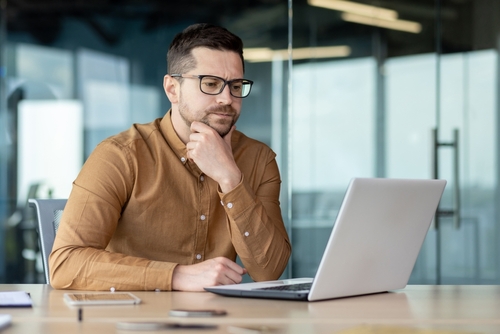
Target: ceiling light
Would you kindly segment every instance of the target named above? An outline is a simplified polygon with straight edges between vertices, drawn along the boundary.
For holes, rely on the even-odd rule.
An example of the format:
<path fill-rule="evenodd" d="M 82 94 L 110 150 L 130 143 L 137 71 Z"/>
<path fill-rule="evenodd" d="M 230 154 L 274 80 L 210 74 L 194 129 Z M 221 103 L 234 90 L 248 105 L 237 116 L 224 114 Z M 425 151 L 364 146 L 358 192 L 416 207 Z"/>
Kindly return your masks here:
<path fill-rule="evenodd" d="M 330 46 L 326 47 L 318 47 L 296 48 L 292 50 L 292 60 L 307 59 L 333 58 L 342 57 L 348 57 L 351 53 L 351 49 L 347 46 Z M 268 48 L 250 48 L 248 49 L 244 49 L 244 59 L 249 62 L 269 62 L 273 60 L 284 60 L 288 59 L 288 49 L 273 50 Z"/>
<path fill-rule="evenodd" d="M 346 46 L 330 46 L 326 47 L 317 47 L 299 48 L 293 49 L 292 54 L 292 59 L 308 59 L 329 58 L 342 57 L 346 57 L 350 55 L 351 51 L 350 47 Z"/>
<path fill-rule="evenodd" d="M 396 20 L 398 17 L 398 13 L 394 10 L 387 9 L 379 7 L 362 4 L 350 1 L 336 0 L 308 0 L 308 3 L 313 6 L 321 7 L 334 10 L 361 15 L 376 18 L 388 20 Z"/>
<path fill-rule="evenodd" d="M 343 12 L 342 15 L 342 19 L 346 21 L 390 29 L 414 33 L 420 33 L 422 29 L 421 24 L 417 22 L 401 20 L 398 20 L 398 13 L 394 10 L 363 4 L 351 1 L 339 0 L 308 0 L 308 3 L 313 6 L 316 6 Z"/>
<path fill-rule="evenodd" d="M 273 51 L 272 49 L 268 48 L 245 48 L 243 52 L 244 59 L 247 61 L 252 62 L 267 62 L 272 61 L 275 57 L 275 52 L 281 53 L 283 51 Z M 287 59 L 286 55 L 283 59 Z"/>
<path fill-rule="evenodd" d="M 396 30 L 408 32 L 413 33 L 420 33 L 422 29 L 421 23 L 411 21 L 399 20 L 390 21 L 366 16 L 347 13 L 342 13 L 342 19 L 346 21 L 351 22 L 368 25 Z"/>

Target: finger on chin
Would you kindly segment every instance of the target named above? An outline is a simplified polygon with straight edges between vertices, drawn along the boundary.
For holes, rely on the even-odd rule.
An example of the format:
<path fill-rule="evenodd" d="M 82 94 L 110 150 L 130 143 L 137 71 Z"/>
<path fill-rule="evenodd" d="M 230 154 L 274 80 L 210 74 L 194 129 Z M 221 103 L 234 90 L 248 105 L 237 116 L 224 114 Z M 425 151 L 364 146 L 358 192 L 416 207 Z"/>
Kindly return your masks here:
<path fill-rule="evenodd" d="M 210 126 L 202 122 L 198 121 L 193 121 L 191 124 L 190 128 L 192 132 L 201 132 L 208 129 L 208 130 L 212 129 Z"/>

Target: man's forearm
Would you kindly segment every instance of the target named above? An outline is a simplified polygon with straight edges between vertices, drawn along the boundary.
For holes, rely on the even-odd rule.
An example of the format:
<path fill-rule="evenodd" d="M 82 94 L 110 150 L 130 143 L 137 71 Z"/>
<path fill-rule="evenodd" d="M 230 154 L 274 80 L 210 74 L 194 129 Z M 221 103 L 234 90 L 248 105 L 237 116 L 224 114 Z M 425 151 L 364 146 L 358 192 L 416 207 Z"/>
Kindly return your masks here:
<path fill-rule="evenodd" d="M 171 290 L 172 273 L 176 265 L 173 263 L 153 261 L 92 248 L 73 248 L 68 246 L 57 248 L 52 252 L 50 261 L 51 285 L 57 289 L 98 290 L 104 291 L 113 288 L 117 290 Z"/>

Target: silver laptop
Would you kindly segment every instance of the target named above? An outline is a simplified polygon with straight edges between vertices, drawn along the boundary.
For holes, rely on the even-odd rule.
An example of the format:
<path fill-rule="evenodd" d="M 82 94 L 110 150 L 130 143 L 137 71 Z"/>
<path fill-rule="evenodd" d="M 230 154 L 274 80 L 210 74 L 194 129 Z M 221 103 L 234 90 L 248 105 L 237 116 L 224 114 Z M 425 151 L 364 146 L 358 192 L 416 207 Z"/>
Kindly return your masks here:
<path fill-rule="evenodd" d="M 446 184 L 446 180 L 361 178 L 354 178 L 349 185 L 325 250 L 314 278 L 301 278 L 208 287 L 204 290 L 228 296 L 285 299 L 314 301 L 383 292 L 405 288 L 437 208 Z"/>

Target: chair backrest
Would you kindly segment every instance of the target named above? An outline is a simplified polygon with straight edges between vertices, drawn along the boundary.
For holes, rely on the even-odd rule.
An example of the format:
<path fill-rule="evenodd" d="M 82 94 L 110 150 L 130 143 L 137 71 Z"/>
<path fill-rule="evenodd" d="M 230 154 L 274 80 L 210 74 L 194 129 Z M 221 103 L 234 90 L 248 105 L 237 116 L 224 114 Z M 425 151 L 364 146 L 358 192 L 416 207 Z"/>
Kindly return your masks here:
<path fill-rule="evenodd" d="M 67 199 L 28 199 L 28 202 L 31 207 L 35 208 L 37 214 L 38 228 L 37 228 L 40 247 L 45 278 L 48 285 L 50 282 L 49 273 L 48 258 L 51 252 L 55 237 L 63 211 L 67 201 Z"/>

